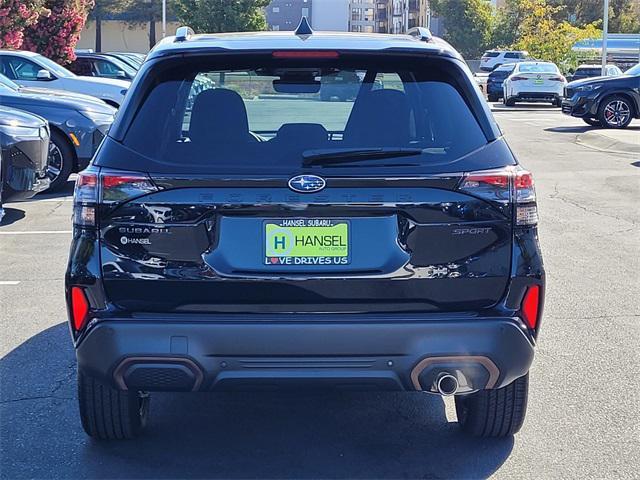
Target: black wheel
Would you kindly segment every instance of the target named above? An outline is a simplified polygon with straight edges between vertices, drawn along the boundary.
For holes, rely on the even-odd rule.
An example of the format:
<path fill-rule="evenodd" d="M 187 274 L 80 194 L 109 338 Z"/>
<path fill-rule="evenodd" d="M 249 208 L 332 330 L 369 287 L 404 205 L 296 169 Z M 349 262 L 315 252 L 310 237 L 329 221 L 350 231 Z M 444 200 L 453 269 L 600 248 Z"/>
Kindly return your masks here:
<path fill-rule="evenodd" d="M 50 180 L 50 184 L 49 191 L 57 191 L 65 186 L 69 176 L 72 172 L 75 161 L 75 156 L 71 146 L 64 136 L 60 133 L 52 130 L 49 145 L 49 149 L 47 161 L 47 174 Z"/>
<path fill-rule="evenodd" d="M 500 98 L 496 95 L 490 94 L 488 96 L 488 101 L 491 102 L 497 102 L 499 99 Z"/>
<path fill-rule="evenodd" d="M 475 436 L 486 437 L 504 437 L 517 433 L 523 425 L 526 412 L 528 392 L 528 374 L 503 387 L 493 390 L 483 390 L 473 394 L 455 397 L 456 408 L 459 424 L 464 431 Z"/>
<path fill-rule="evenodd" d="M 516 102 L 514 98 L 508 98 L 504 100 L 504 103 L 505 105 L 510 107 L 515 106 Z"/>
<path fill-rule="evenodd" d="M 616 129 L 625 128 L 630 124 L 633 117 L 633 107 L 627 98 L 614 95 L 603 100 L 600 105 L 598 111 L 598 119 L 603 127 Z"/>
<path fill-rule="evenodd" d="M 89 436 L 102 440 L 111 440 L 128 439 L 136 437 L 145 426 L 148 418 L 149 404 L 149 395 L 143 392 L 118 390 L 104 384 L 87 374 L 79 371 L 78 376 L 78 396 L 80 415 L 83 428 Z"/>
<path fill-rule="evenodd" d="M 554 106 L 558 107 L 562 107 L 562 99 L 558 98 L 556 98 L 553 103 Z"/>
<path fill-rule="evenodd" d="M 587 124 L 591 126 L 597 127 L 601 127 L 602 125 L 598 119 L 592 118 L 582 118 L 583 121 Z"/>

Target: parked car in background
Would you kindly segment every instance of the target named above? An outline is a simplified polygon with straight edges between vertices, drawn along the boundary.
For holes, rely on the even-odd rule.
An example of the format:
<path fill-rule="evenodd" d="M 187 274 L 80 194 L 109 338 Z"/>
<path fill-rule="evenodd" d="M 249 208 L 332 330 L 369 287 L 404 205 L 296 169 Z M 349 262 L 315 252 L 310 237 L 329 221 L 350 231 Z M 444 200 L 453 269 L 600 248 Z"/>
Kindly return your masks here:
<path fill-rule="evenodd" d="M 51 140 L 49 146 L 47 174 L 51 182 L 50 189 L 54 191 L 64 186 L 70 174 L 85 168 L 113 122 L 116 109 L 93 97 L 43 89 L 35 92 L 26 88 L 22 89 L 16 84 L 0 74 L 0 105 L 16 108 L 39 115 L 49 122 Z"/>
<path fill-rule="evenodd" d="M 516 63 L 526 61 L 529 59 L 529 54 L 525 51 L 512 51 L 490 50 L 485 52 L 481 58 L 480 69 L 483 71 L 492 71 L 496 68 L 506 63 Z"/>
<path fill-rule="evenodd" d="M 513 106 L 517 101 L 536 102 L 549 102 L 557 106 L 561 106 L 566 80 L 554 63 L 548 62 L 524 62 L 515 64 L 513 71 L 503 82 L 503 101 L 506 106 Z"/>
<path fill-rule="evenodd" d="M 637 64 L 622 75 L 613 77 L 599 77 L 571 82 L 567 85 L 562 104 L 562 113 L 572 116 L 582 118 L 584 122 L 590 125 L 608 128 L 626 128 L 634 118 L 640 118 L 640 64 Z"/>
<path fill-rule="evenodd" d="M 95 53 L 76 53 L 76 59 L 66 67 L 71 71 L 77 75 L 84 76 L 128 80 L 132 80 L 135 76 L 138 70 L 116 57 Z"/>
<path fill-rule="evenodd" d="M 515 67 L 515 64 L 503 64 L 492 71 L 488 76 L 486 86 L 487 99 L 491 102 L 495 102 L 503 98 L 503 82 L 513 71 Z"/>
<path fill-rule="evenodd" d="M 25 51 L 0 50 L 0 72 L 13 81 L 23 86 L 63 90 L 95 96 L 117 108 L 121 105 L 125 95 L 130 85 L 129 81 L 113 79 L 79 76 L 44 56 L 33 52 Z"/>
<path fill-rule="evenodd" d="M 602 65 L 589 65 L 585 64 L 579 66 L 572 75 L 567 75 L 567 80 L 568 82 L 603 76 L 602 74 Z M 604 76 L 609 77 L 622 75 L 622 70 L 615 65 L 607 65 L 605 68 L 605 74 Z"/>
<path fill-rule="evenodd" d="M 49 138 L 49 128 L 45 119 L 36 115 L 1 105 L 0 110 L 0 211 L 4 202 L 28 199 L 49 187 L 49 180 L 46 173 Z"/>

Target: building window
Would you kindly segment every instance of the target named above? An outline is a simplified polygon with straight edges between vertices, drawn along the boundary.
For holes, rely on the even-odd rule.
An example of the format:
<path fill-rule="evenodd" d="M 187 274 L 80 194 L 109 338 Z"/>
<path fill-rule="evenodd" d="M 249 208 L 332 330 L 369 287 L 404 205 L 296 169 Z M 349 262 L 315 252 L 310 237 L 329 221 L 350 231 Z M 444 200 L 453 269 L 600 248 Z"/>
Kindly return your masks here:
<path fill-rule="evenodd" d="M 280 30 L 280 26 L 278 25 L 272 25 L 272 30 L 274 31 L 278 31 Z"/>
<path fill-rule="evenodd" d="M 304 7 L 306 8 L 302 8 L 302 14 L 301 14 L 302 16 L 307 17 L 309 16 L 309 8 Z"/>
<path fill-rule="evenodd" d="M 279 13 L 280 11 L 280 7 L 273 7 L 273 13 Z"/>

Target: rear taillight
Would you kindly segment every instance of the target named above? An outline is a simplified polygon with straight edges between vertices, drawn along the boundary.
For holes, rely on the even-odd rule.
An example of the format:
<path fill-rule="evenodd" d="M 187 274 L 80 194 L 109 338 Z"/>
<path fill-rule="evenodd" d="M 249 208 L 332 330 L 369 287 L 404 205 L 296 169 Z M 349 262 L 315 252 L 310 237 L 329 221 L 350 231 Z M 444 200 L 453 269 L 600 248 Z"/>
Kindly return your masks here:
<path fill-rule="evenodd" d="M 534 183 L 532 174 L 518 166 L 497 170 L 471 172 L 465 175 L 459 186 L 460 190 L 490 201 L 502 204 L 506 204 L 512 201 L 515 205 L 516 226 L 529 226 L 537 224 L 538 218 Z"/>
<path fill-rule="evenodd" d="M 120 171 L 104 169 L 100 170 L 91 168 L 78 174 L 74 194 L 74 225 L 81 227 L 97 227 L 96 210 L 99 205 L 114 205 L 145 194 L 159 190 L 148 176 L 135 172 Z"/>
<path fill-rule="evenodd" d="M 557 76 L 551 77 L 549 79 L 550 81 L 563 82 L 567 81 L 566 80 L 564 76 L 560 75 L 561 76 Z"/>
<path fill-rule="evenodd" d="M 536 329 L 538 322 L 540 303 L 540 286 L 536 285 L 528 287 L 521 304 L 521 312 L 522 318 L 528 327 L 534 330 Z"/>
<path fill-rule="evenodd" d="M 511 77 L 511 81 L 520 81 L 529 80 L 529 78 L 525 77 L 517 76 L 513 76 L 515 77 Z"/>
<path fill-rule="evenodd" d="M 79 173 L 76 182 L 74 192 L 73 222 L 75 226 L 86 227 L 92 227 L 96 226 L 96 208 L 98 201 L 98 174 L 94 171 L 87 170 Z"/>
<path fill-rule="evenodd" d="M 83 289 L 77 286 L 73 286 L 71 289 L 71 320 L 73 328 L 76 332 L 80 331 L 86 324 L 89 314 L 89 303 Z"/>

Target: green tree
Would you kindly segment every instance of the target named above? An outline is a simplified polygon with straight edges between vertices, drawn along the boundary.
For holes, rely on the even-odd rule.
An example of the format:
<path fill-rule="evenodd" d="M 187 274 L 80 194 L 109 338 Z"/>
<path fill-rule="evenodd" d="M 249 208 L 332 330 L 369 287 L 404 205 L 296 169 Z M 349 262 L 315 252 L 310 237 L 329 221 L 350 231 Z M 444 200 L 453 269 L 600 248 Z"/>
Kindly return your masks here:
<path fill-rule="evenodd" d="M 465 58 L 478 58 L 484 51 L 491 41 L 492 9 L 490 4 L 484 0 L 432 0 L 431 7 L 436 15 L 443 18 L 445 31 L 444 38 L 456 48 Z"/>
<path fill-rule="evenodd" d="M 124 17 L 126 22 L 133 25 L 140 24 L 148 24 L 149 46 L 150 50 L 155 45 L 157 40 L 156 27 L 156 22 L 161 21 L 162 11 L 162 0 L 124 0 Z M 167 0 L 167 16 L 171 13 L 175 2 Z"/>
<path fill-rule="evenodd" d="M 270 2 L 270 0 L 175 0 L 175 13 L 180 22 L 190 26 L 197 32 L 203 33 L 207 32 L 254 31 L 265 30 L 267 26 L 263 10 Z"/>
<path fill-rule="evenodd" d="M 534 57 L 542 60 L 554 62 L 565 72 L 575 67 L 578 60 L 571 49 L 575 42 L 588 38 L 600 38 L 602 33 L 595 23 L 580 27 L 573 25 L 566 21 L 558 22 L 556 17 L 562 7 L 550 5 L 544 0 L 518 0 L 526 14 L 521 20 L 518 30 L 518 40 L 511 46 L 518 49 L 526 50 Z"/>
<path fill-rule="evenodd" d="M 582 27 L 603 19 L 603 12 L 604 0 L 549 0 L 550 5 L 563 8 L 556 13 L 556 19 L 560 22 L 565 20 L 576 26 Z M 640 1 L 636 0 L 610 0 L 609 7 L 609 31 L 613 33 L 640 33 Z"/>
<path fill-rule="evenodd" d="M 521 23 L 528 13 L 525 9 L 522 0 L 506 0 L 505 5 L 497 10 L 492 28 L 490 47 L 507 48 L 516 43 L 519 38 L 519 32 Z"/>

